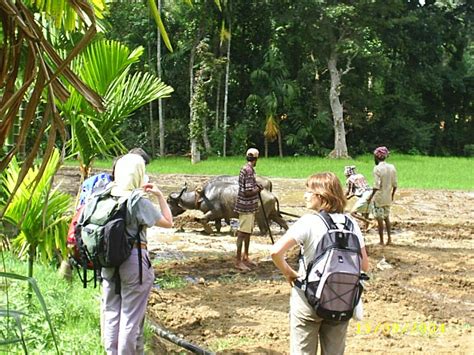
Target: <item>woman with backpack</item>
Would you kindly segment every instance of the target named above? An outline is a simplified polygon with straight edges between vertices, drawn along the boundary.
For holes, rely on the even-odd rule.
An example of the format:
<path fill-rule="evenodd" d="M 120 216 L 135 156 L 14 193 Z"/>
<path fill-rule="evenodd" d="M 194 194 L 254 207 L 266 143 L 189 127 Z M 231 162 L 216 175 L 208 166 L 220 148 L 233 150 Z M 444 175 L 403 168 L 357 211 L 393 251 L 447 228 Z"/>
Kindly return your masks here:
<path fill-rule="evenodd" d="M 111 195 L 119 199 L 127 200 L 126 233 L 133 241 L 139 233 L 140 243 L 134 241 L 131 255 L 117 268 L 102 268 L 102 332 L 105 350 L 109 354 L 144 354 L 143 327 L 148 298 L 154 281 L 154 271 L 148 253 L 146 231 L 147 227 L 158 226 L 171 229 L 173 222 L 172 214 L 161 191 L 153 184 L 144 182 L 145 172 L 145 160 L 138 154 L 126 154 L 117 161 L 115 167 L 114 181 L 110 184 L 111 190 Z M 158 199 L 159 209 L 147 198 L 147 194 L 153 195 Z M 119 284 L 115 283 L 119 276 Z"/>
<path fill-rule="evenodd" d="M 271 255 L 275 264 L 285 277 L 292 287 L 290 299 L 290 351 L 291 355 L 304 354 L 316 354 L 319 340 L 321 344 L 321 354 L 344 354 L 345 341 L 349 320 L 327 320 L 311 306 L 305 293 L 306 287 L 301 287 L 305 280 L 308 263 L 312 261 L 320 247 L 319 243 L 328 233 L 328 225 L 325 219 L 329 218 L 337 228 L 343 228 L 347 224 L 351 225 L 351 235 L 358 240 L 349 242 L 359 248 L 357 252 L 359 256 L 357 264 L 360 269 L 367 271 L 369 266 L 368 259 L 362 234 L 357 224 L 349 214 L 345 214 L 344 210 L 347 202 L 341 183 L 335 174 L 328 172 L 311 175 L 306 182 L 306 191 L 304 195 L 306 207 L 319 213 L 306 214 L 291 226 L 282 238 L 277 241 L 272 248 Z M 302 254 L 299 270 L 295 271 L 286 261 L 285 256 L 286 252 L 296 245 L 300 245 Z"/>

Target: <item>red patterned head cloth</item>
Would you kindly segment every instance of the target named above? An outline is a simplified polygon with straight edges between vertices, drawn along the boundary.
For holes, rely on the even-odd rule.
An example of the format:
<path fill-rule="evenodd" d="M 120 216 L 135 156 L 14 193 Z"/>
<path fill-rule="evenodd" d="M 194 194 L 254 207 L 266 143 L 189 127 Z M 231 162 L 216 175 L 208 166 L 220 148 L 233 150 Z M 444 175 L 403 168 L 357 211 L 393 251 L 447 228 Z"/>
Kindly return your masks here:
<path fill-rule="evenodd" d="M 356 166 L 345 166 L 344 171 L 345 176 L 350 176 L 355 174 L 355 172 Z"/>
<path fill-rule="evenodd" d="M 382 160 L 388 157 L 389 153 L 389 151 L 386 146 L 382 146 L 377 148 L 374 150 L 374 155 L 378 158 Z"/>

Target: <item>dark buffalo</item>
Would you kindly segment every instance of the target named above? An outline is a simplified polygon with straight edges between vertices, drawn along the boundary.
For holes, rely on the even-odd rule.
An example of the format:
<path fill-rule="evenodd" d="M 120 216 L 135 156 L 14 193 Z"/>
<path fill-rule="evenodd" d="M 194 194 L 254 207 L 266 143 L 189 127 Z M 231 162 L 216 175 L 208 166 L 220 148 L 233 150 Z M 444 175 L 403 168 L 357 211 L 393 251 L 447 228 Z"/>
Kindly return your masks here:
<path fill-rule="evenodd" d="M 211 184 L 215 182 L 216 181 L 220 181 L 225 182 L 234 183 L 238 184 L 239 176 L 224 175 L 220 175 L 213 178 L 206 182 L 206 184 Z M 272 192 L 272 182 L 268 179 L 264 177 L 260 176 L 256 176 L 256 182 L 268 191 Z"/>
<path fill-rule="evenodd" d="M 208 222 L 214 220 L 218 232 L 220 231 L 221 225 L 221 219 L 223 219 L 229 224 L 231 218 L 238 218 L 238 214 L 233 210 L 235 205 L 238 191 L 238 183 L 213 179 L 205 184 L 202 189 L 197 189 L 193 191 L 188 191 L 186 187 L 179 193 L 175 192 L 170 194 L 167 200 L 173 216 L 181 215 L 185 210 L 199 210 L 203 212 L 204 216 L 198 219 L 208 233 L 212 232 Z M 262 189 L 261 194 L 266 214 L 269 222 L 274 221 L 286 230 L 288 227 L 286 222 L 280 215 L 278 209 L 278 199 L 270 192 Z M 269 231 L 260 205 L 256 215 L 256 221 L 259 228 L 262 233 Z"/>

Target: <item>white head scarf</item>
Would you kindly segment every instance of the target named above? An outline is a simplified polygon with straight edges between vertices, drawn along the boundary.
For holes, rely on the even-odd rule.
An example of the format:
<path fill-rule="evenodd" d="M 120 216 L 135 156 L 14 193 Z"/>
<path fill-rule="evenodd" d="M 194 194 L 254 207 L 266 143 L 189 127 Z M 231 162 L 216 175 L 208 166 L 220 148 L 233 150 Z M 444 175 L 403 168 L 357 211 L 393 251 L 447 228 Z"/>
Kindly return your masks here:
<path fill-rule="evenodd" d="M 112 188 L 111 193 L 114 196 L 122 196 L 127 197 L 131 195 L 132 191 L 142 187 L 144 183 L 145 171 L 145 164 L 143 158 L 136 154 L 126 154 L 118 160 L 115 166 L 114 180 L 111 184 Z"/>

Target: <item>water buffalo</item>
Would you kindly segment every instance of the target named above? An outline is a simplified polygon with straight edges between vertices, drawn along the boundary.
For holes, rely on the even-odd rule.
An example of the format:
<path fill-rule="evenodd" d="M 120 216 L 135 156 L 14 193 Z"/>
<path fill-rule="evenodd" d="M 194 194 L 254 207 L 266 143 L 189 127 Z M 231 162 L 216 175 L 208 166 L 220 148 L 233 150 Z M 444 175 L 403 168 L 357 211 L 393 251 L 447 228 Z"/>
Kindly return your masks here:
<path fill-rule="evenodd" d="M 216 181 L 220 181 L 239 184 L 238 183 L 239 179 L 239 176 L 224 175 L 220 175 L 213 178 L 206 182 L 204 186 L 208 184 L 214 183 Z M 272 192 L 272 182 L 268 179 L 264 177 L 260 176 L 256 176 L 256 182 L 268 191 Z"/>
<path fill-rule="evenodd" d="M 207 222 L 215 220 L 216 229 L 219 233 L 221 226 L 221 219 L 223 219 L 229 224 L 231 218 L 238 218 L 238 214 L 233 210 L 236 201 L 238 190 L 238 183 L 235 181 L 232 182 L 213 179 L 205 184 L 202 189 L 197 189 L 193 191 L 187 191 L 186 186 L 180 193 L 174 192 L 169 195 L 167 201 L 173 215 L 174 216 L 181 214 L 186 210 L 201 210 L 205 215 L 197 220 L 204 225 L 206 232 L 210 233 L 213 231 Z M 278 209 L 278 200 L 270 191 L 262 190 L 261 195 L 263 201 L 266 214 L 269 222 L 274 221 L 280 225 L 283 229 L 288 229 L 287 223 L 280 215 Z M 268 230 L 265 219 L 260 205 L 256 215 L 256 221 L 259 228 L 264 235 Z"/>

